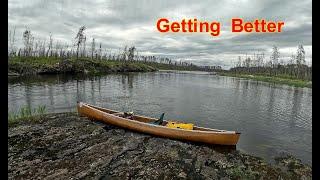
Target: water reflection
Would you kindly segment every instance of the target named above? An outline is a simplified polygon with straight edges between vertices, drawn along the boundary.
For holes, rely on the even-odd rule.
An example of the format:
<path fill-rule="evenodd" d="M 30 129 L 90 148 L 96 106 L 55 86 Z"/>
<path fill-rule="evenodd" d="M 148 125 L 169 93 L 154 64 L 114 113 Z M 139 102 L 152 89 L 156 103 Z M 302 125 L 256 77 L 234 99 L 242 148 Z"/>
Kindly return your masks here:
<path fill-rule="evenodd" d="M 311 163 L 312 125 L 311 121 L 312 117 L 312 90 L 307 88 L 294 88 L 289 86 L 273 84 L 242 79 L 201 74 L 180 74 L 156 72 L 158 73 L 139 73 L 117 74 L 93 77 L 75 76 L 42 76 L 19 78 L 10 78 L 8 86 L 9 111 L 13 111 L 24 105 L 35 107 L 39 105 L 45 105 L 50 112 L 56 112 L 75 111 L 76 100 L 86 102 L 122 111 L 132 110 L 136 113 L 157 118 L 162 112 L 166 112 L 165 119 L 177 119 L 207 127 L 240 131 L 242 134 L 237 148 L 246 152 L 269 159 L 283 151 L 291 153 L 302 159 L 304 162 Z"/>
<path fill-rule="evenodd" d="M 296 88 L 294 91 L 293 96 L 293 104 L 292 108 L 290 121 L 289 125 L 292 127 L 296 126 L 295 125 L 295 118 L 298 117 L 298 112 L 300 111 L 300 107 L 301 103 L 302 93 L 299 93 L 299 89 Z"/>
<path fill-rule="evenodd" d="M 273 88 L 269 86 L 270 93 L 267 97 L 269 98 L 268 109 L 267 113 L 268 112 L 270 116 L 272 116 L 274 112 L 274 104 L 275 96 L 274 94 L 275 88 Z"/>

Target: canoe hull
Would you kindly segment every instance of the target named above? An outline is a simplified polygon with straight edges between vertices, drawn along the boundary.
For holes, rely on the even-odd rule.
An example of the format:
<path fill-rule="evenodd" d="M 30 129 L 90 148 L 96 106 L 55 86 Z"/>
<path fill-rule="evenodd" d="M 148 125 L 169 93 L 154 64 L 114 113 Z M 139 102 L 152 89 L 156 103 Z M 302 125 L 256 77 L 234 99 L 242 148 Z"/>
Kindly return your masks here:
<path fill-rule="evenodd" d="M 167 138 L 196 142 L 211 144 L 224 145 L 236 145 L 239 139 L 240 134 L 233 131 L 223 131 L 219 132 L 211 131 L 190 130 L 167 128 L 169 127 L 155 125 L 143 122 L 127 119 L 112 114 L 106 113 L 113 110 L 104 109 L 102 108 L 97 109 L 90 105 L 83 103 L 78 103 L 77 108 L 80 115 L 86 116 L 95 120 L 101 121 L 108 124 L 131 130 L 149 134 Z"/>

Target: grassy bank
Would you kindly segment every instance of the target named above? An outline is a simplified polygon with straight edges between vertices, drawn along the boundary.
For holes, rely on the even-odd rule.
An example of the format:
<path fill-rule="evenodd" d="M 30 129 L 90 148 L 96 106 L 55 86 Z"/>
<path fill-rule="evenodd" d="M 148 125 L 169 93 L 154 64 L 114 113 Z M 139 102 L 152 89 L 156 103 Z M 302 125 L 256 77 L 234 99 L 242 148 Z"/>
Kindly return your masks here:
<path fill-rule="evenodd" d="M 38 121 L 46 112 L 46 106 L 43 106 L 39 105 L 38 107 L 34 108 L 32 108 L 28 106 L 21 107 L 19 110 L 11 112 L 8 112 L 8 125 L 9 127 L 12 126 L 20 121 Z"/>
<path fill-rule="evenodd" d="M 70 73 L 75 74 L 80 73 L 91 74 L 95 74 L 117 72 L 144 72 L 155 71 L 158 69 L 149 65 L 139 62 L 128 62 L 107 60 L 100 60 L 88 58 L 82 58 L 78 59 L 74 58 L 68 59 L 64 59 L 52 57 L 13 57 L 9 59 L 8 68 L 9 74 L 27 75 L 32 74 L 55 74 Z"/>
<path fill-rule="evenodd" d="M 301 80 L 297 79 L 293 79 L 288 77 L 278 77 L 268 76 L 256 75 L 242 74 L 238 74 L 226 72 L 219 72 L 218 74 L 222 76 L 226 76 L 243 78 L 255 80 L 260 81 L 273 83 L 284 84 L 297 87 L 305 87 L 312 88 L 312 82 L 310 81 Z"/>
<path fill-rule="evenodd" d="M 188 71 L 202 71 L 204 70 L 199 67 L 194 65 L 190 66 L 180 66 L 172 64 L 167 64 L 155 62 L 146 62 L 147 65 L 151 66 L 160 70 L 171 70 Z"/>
<path fill-rule="evenodd" d="M 197 66 L 180 66 L 172 64 L 167 64 L 155 62 L 131 61 L 121 61 L 109 60 L 103 59 L 103 60 L 87 58 L 73 58 L 65 59 L 54 57 L 10 57 L 8 65 L 9 76 L 37 74 L 61 74 L 65 73 L 74 74 L 100 74 L 118 72 L 149 72 L 159 70 L 173 70 L 194 71 L 198 71 L 202 69 Z"/>

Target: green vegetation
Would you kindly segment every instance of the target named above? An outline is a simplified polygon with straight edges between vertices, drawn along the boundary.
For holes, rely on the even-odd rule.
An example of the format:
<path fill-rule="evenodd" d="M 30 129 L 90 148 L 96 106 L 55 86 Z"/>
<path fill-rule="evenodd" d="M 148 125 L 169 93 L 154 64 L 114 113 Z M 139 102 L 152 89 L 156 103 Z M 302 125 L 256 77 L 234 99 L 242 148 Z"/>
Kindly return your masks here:
<path fill-rule="evenodd" d="M 177 65 L 176 63 L 172 64 L 168 64 L 155 62 L 146 62 L 146 64 L 160 70 L 173 70 L 190 71 L 203 71 L 204 69 L 199 67 L 199 66 L 192 65 L 184 66 Z"/>
<path fill-rule="evenodd" d="M 236 77 L 243 78 L 251 79 L 259 81 L 269 82 L 273 83 L 284 84 L 293 86 L 298 87 L 307 87 L 311 88 L 312 86 L 312 82 L 310 81 L 305 80 L 295 79 L 291 77 L 282 76 L 278 77 L 272 76 L 259 75 L 241 74 L 236 74 L 232 72 L 220 72 L 219 75 L 226 76 Z"/>
<path fill-rule="evenodd" d="M 23 74 L 21 75 L 30 74 L 51 74 L 70 73 L 75 74 L 79 73 L 92 74 L 106 73 L 117 72 L 145 72 L 158 70 L 150 65 L 145 64 L 141 62 L 129 62 L 109 60 L 102 60 L 87 58 L 83 58 L 75 59 L 77 58 L 64 59 L 53 57 L 12 57 L 9 62 L 8 66 L 9 72 L 14 73 Z"/>
<path fill-rule="evenodd" d="M 256 53 L 252 56 L 248 56 L 247 53 L 243 62 L 241 56 L 238 57 L 238 61 L 234 67 L 227 71 L 222 71 L 217 74 L 226 76 L 230 76 L 244 78 L 252 79 L 260 81 L 270 82 L 290 85 L 298 87 L 312 87 L 312 66 L 308 66 L 305 59 L 305 51 L 302 45 L 299 45 L 297 49 L 296 55 L 292 55 L 290 60 L 285 63 L 283 59 L 280 58 L 280 52 L 277 46 L 273 46 L 271 55 L 269 61 L 265 61 L 264 53 Z"/>
<path fill-rule="evenodd" d="M 36 108 L 32 108 L 28 106 L 21 107 L 20 110 L 13 112 L 8 112 L 8 125 L 11 126 L 19 122 L 20 121 L 26 120 L 33 121 L 39 121 L 41 118 L 46 112 L 46 106 L 42 106 L 40 105 Z"/>
<path fill-rule="evenodd" d="M 308 81 L 312 81 L 312 66 L 308 66 L 305 59 L 305 51 L 302 45 L 299 45 L 297 51 L 297 55 L 292 55 L 290 60 L 285 63 L 283 59 L 280 59 L 280 54 L 279 49 L 275 46 L 273 47 L 269 62 L 264 60 L 264 53 L 260 54 L 259 53 L 255 54 L 251 57 L 246 55 L 245 59 L 242 61 L 240 55 L 238 58 L 238 63 L 232 68 L 228 71 L 237 74 L 246 74 L 257 75 L 277 77 L 289 79 L 296 79 Z"/>
<path fill-rule="evenodd" d="M 75 37 L 70 37 L 72 40 L 72 44 L 62 44 L 58 41 L 54 41 L 53 35 L 49 34 L 49 42 L 43 39 L 37 38 L 35 36 L 29 29 L 26 29 L 23 34 L 23 47 L 17 47 L 15 44 L 16 40 L 15 33 L 11 34 L 8 40 L 9 42 L 8 57 L 9 71 L 8 75 L 11 76 L 31 74 L 50 74 L 73 73 L 100 74 L 114 72 L 143 72 L 154 71 L 158 69 L 171 70 L 201 70 L 201 68 L 188 62 L 176 61 L 168 57 L 164 57 L 145 55 L 137 50 L 135 46 L 129 47 L 125 46 L 122 52 L 120 49 L 116 54 L 112 49 L 106 49 L 102 47 L 102 43 L 98 43 L 94 37 L 89 45 L 87 42 L 87 36 L 85 33 L 86 27 L 82 25 L 79 29 Z"/>
<path fill-rule="evenodd" d="M 10 58 L 8 65 L 9 71 L 10 73 L 26 75 L 24 74 L 53 74 L 70 73 L 75 74 L 79 73 L 92 74 L 96 75 L 99 74 L 115 72 L 146 72 L 155 71 L 159 69 L 164 70 L 179 70 L 194 71 L 198 71 L 203 70 L 197 66 L 193 65 L 187 66 L 180 66 L 176 64 L 169 64 L 154 62 L 130 61 L 106 60 L 107 59 L 101 60 L 97 59 L 85 58 L 85 57 L 77 59 L 78 58 L 63 59 L 55 57 L 34 57 L 30 56 L 26 57 L 20 57 L 16 56 Z"/>

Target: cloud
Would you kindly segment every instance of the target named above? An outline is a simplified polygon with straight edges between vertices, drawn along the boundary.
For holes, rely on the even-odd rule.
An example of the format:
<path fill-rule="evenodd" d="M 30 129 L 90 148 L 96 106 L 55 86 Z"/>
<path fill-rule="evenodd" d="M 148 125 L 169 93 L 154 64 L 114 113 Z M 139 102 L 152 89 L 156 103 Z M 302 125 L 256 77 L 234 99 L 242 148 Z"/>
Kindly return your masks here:
<path fill-rule="evenodd" d="M 311 61 L 312 51 L 312 15 L 311 0 L 304 1 L 296 0 L 286 0 L 282 1 L 270 0 L 253 1 L 245 0 L 232 0 L 228 1 L 208 0 L 201 1 L 189 0 L 172 1 L 168 0 L 157 1 L 141 0 L 136 1 L 122 0 L 94 0 L 90 1 L 80 0 L 55 0 L 51 1 L 41 0 L 8 0 L 8 17 L 9 31 L 16 27 L 16 40 L 18 45 L 22 46 L 22 34 L 27 26 L 38 39 L 48 39 L 51 31 L 55 40 L 71 44 L 79 27 L 83 25 L 87 27 L 86 34 L 89 40 L 93 38 L 102 43 L 103 48 L 110 52 L 117 52 L 126 45 L 135 45 L 140 54 L 166 56 L 179 59 L 185 59 L 199 65 L 220 65 L 228 69 L 239 55 L 251 54 L 263 51 L 268 59 L 273 45 L 278 46 L 284 59 L 295 53 L 297 45 L 301 44 L 305 45 L 307 61 Z M 219 37 L 214 37 L 207 33 L 188 34 L 176 33 L 159 33 L 156 28 L 156 19 L 166 17 L 170 20 L 180 21 L 184 18 L 196 18 L 203 21 L 219 21 L 222 25 L 222 31 Z M 282 33 L 269 33 L 265 34 L 251 33 L 234 34 L 230 32 L 231 18 L 240 17 L 247 21 L 252 21 L 257 18 L 262 18 L 271 21 L 284 21 L 285 25 Z"/>

